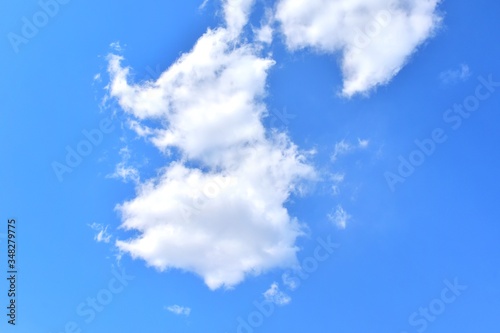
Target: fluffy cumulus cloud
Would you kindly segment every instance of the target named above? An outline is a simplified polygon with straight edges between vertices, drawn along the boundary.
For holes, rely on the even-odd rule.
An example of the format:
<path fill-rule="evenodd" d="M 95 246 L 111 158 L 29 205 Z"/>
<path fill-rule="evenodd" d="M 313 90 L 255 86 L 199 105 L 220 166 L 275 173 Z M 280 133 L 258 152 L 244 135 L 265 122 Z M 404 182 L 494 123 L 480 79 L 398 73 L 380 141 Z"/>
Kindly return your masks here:
<path fill-rule="evenodd" d="M 121 250 L 159 270 L 178 269 L 198 274 L 211 289 L 234 287 L 249 275 L 257 275 L 274 268 L 296 266 L 296 240 L 302 233 L 301 223 L 288 213 L 285 204 L 293 193 L 302 193 L 304 181 L 316 179 L 314 168 L 309 164 L 307 154 L 298 149 L 284 132 L 264 129 L 262 120 L 268 113 L 265 103 L 267 77 L 275 62 L 266 52 L 266 45 L 272 42 L 275 21 L 279 21 L 289 49 L 311 48 L 324 52 L 341 52 L 344 81 L 343 93 L 347 96 L 366 91 L 391 79 L 399 70 L 418 46 L 432 34 L 441 19 L 435 13 L 438 0 L 404 0 L 391 2 L 387 0 L 279 0 L 273 12 L 269 8 L 262 19 L 260 28 L 253 28 L 253 37 L 245 33 L 254 0 L 226 0 L 222 2 L 225 26 L 207 30 L 190 51 L 184 54 L 157 78 L 139 83 L 131 82 L 130 72 L 118 47 L 108 56 L 109 96 L 117 102 L 128 117 L 127 124 L 137 135 L 173 159 L 159 170 L 156 176 L 144 181 L 128 159 L 127 151 L 122 151 L 124 160 L 116 168 L 115 176 L 136 183 L 136 196 L 116 206 L 124 229 L 135 232 L 135 237 L 117 240 L 116 245 Z M 355 149 L 365 149 L 369 141 L 361 139 L 357 145 L 344 142 L 337 147 L 334 159 Z M 350 217 L 339 207 L 330 217 L 342 229 Z"/>
<path fill-rule="evenodd" d="M 431 36 L 442 19 L 435 11 L 440 0 L 280 0 L 277 4 L 276 14 L 289 49 L 294 50 L 309 48 L 328 53 L 340 53 L 344 82 L 342 94 L 349 97 L 357 93 L 365 93 L 375 86 L 387 83 L 402 67 L 418 46 Z"/>
<path fill-rule="evenodd" d="M 116 245 L 123 251 L 162 271 L 171 268 L 192 272 L 202 277 L 209 288 L 232 287 L 244 280 L 247 275 L 257 275 L 272 268 L 296 265 L 296 238 L 302 234 L 301 224 L 290 215 L 284 205 L 291 194 L 301 192 L 303 181 L 316 178 L 314 170 L 307 162 L 307 158 L 289 139 L 284 133 L 266 131 L 261 121 L 267 112 L 263 99 L 265 95 L 267 74 L 274 63 L 272 59 L 262 56 L 258 47 L 242 41 L 240 33 L 247 20 L 252 1 L 234 0 L 223 3 L 227 26 L 207 31 L 197 42 L 191 51 L 183 55 L 156 80 L 135 84 L 130 82 L 130 68 L 124 66 L 122 55 L 109 54 L 109 95 L 116 100 L 130 118 L 129 124 L 132 130 L 165 153 L 175 150 L 180 158 L 161 169 L 157 177 L 144 181 L 138 181 L 135 197 L 117 206 L 122 219 L 122 229 L 138 231 L 136 238 L 117 240 Z"/>

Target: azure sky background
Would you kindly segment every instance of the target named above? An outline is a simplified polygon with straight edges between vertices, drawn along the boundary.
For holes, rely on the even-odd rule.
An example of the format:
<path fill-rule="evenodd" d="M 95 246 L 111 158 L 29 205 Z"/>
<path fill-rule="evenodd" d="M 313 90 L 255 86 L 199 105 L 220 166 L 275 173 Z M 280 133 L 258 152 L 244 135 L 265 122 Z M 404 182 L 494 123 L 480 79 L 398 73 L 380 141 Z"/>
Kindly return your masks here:
<path fill-rule="evenodd" d="M 16 328 L 0 320 L 0 327 L 6 332 L 321 332 L 479 332 L 496 330 L 500 310 L 498 197 L 500 76 L 498 36 L 500 7 L 496 2 L 325 0 L 140 2 L 29 1 L 1 3 L 1 88 L 2 218 L 18 220 L 19 297 Z M 0 252 L 7 261 L 5 238 L 0 237 Z"/>

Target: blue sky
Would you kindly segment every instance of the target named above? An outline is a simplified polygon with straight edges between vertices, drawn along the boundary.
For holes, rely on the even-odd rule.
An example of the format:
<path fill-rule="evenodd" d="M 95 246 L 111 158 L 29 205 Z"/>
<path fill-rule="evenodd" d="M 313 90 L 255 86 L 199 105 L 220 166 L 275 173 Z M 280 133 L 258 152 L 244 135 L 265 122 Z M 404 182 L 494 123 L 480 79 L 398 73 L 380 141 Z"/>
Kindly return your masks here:
<path fill-rule="evenodd" d="M 3 160 L 0 197 L 2 220 L 16 219 L 17 262 L 16 325 L 7 324 L 8 282 L 1 283 L 2 331 L 23 333 L 100 332 L 395 332 L 485 332 L 497 329 L 500 309 L 499 263 L 500 212 L 497 204 L 500 85 L 498 3 L 482 0 L 473 3 L 444 1 L 243 0 L 124 3 L 120 2 L 29 1 L 0 3 L 1 55 L 1 153 Z M 4 232 L 0 239 L 1 266 L 7 276 L 7 244 Z"/>

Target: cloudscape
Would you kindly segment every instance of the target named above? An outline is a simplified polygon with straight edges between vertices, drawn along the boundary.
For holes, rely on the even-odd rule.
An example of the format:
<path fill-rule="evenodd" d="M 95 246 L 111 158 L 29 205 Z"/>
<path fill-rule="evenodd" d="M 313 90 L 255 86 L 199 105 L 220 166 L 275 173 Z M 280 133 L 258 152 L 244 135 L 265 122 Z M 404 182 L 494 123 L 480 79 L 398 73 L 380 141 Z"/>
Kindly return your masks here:
<path fill-rule="evenodd" d="M 489 0 L 467 3 L 438 0 L 190 0 L 182 2 L 76 2 L 68 0 L 33 0 L 2 5 L 2 123 L 2 213 L 4 224 L 0 244 L 5 275 L 1 300 L 4 311 L 0 332 L 245 332 L 488 332 L 496 329 L 500 301 L 498 245 L 500 212 L 496 204 L 500 162 L 496 147 L 499 137 L 500 50 L 496 38 L 500 6 Z"/>

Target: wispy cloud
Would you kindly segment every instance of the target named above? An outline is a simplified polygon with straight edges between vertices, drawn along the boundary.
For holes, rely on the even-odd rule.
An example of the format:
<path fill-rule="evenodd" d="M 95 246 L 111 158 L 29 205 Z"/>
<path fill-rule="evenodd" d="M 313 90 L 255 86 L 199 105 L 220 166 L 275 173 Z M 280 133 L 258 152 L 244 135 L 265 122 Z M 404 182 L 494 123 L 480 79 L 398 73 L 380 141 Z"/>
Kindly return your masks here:
<path fill-rule="evenodd" d="M 95 239 L 98 243 L 99 242 L 109 243 L 112 237 L 112 235 L 107 231 L 109 226 L 105 226 L 94 222 L 95 223 L 90 224 L 89 227 L 98 232 L 97 233 L 94 237 L 94 241 Z"/>
<path fill-rule="evenodd" d="M 354 151 L 360 149 L 365 149 L 367 148 L 369 144 L 369 140 L 367 139 L 359 139 L 358 137 L 358 142 L 354 144 L 348 142 L 344 139 L 336 143 L 334 147 L 334 151 L 331 157 L 332 162 L 336 162 L 340 156 L 346 155 L 353 152 Z"/>
<path fill-rule="evenodd" d="M 210 0 L 203 0 L 202 4 L 200 4 L 199 9 L 201 10 L 205 8 L 209 1 Z"/>
<path fill-rule="evenodd" d="M 177 305 L 173 305 L 165 307 L 165 311 L 166 310 L 177 315 L 189 316 L 191 312 L 191 308 Z"/>
<path fill-rule="evenodd" d="M 290 273 L 286 272 L 282 274 L 282 281 L 285 286 L 290 290 L 292 291 L 296 290 L 299 286 L 299 284 L 295 278 L 290 275 Z"/>
<path fill-rule="evenodd" d="M 139 171 L 134 167 L 129 164 L 131 157 L 131 153 L 128 147 L 126 146 L 121 148 L 119 153 L 122 160 L 117 164 L 113 173 L 106 176 L 108 178 L 113 178 L 120 179 L 125 182 L 131 181 L 135 183 L 139 183 L 140 179 Z"/>
<path fill-rule="evenodd" d="M 358 147 L 362 149 L 364 149 L 368 147 L 369 143 L 370 143 L 368 139 L 362 139 L 358 138 Z"/>
<path fill-rule="evenodd" d="M 351 219 L 351 216 L 345 211 L 341 205 L 337 205 L 337 206 L 334 212 L 327 215 L 328 219 L 333 223 L 340 229 L 345 229 L 349 220 Z"/>
<path fill-rule="evenodd" d="M 351 151 L 353 148 L 351 145 L 344 140 L 341 140 L 335 144 L 334 151 L 331 158 L 333 162 L 336 162 L 338 158 L 340 155 L 344 155 Z"/>
<path fill-rule="evenodd" d="M 439 78 L 442 84 L 447 85 L 455 84 L 459 82 L 463 82 L 467 81 L 470 77 L 471 76 L 471 72 L 469 66 L 465 64 L 461 64 L 459 68 L 457 69 L 452 69 L 444 71 L 440 73 Z"/>
<path fill-rule="evenodd" d="M 264 297 L 267 301 L 281 306 L 289 304 L 291 301 L 291 297 L 285 293 L 280 290 L 279 286 L 275 281 L 270 287 L 270 288 L 263 293 Z"/>
<path fill-rule="evenodd" d="M 340 193 L 340 185 L 343 181 L 344 182 L 345 177 L 345 173 L 334 173 L 330 178 L 333 184 L 332 185 L 332 189 L 333 195 L 339 195 Z"/>
<path fill-rule="evenodd" d="M 121 46 L 120 42 L 113 42 L 110 44 L 110 48 L 117 52 L 120 52 L 124 50 L 125 49 Z"/>
<path fill-rule="evenodd" d="M 262 43 L 267 44 L 271 44 L 273 40 L 273 36 L 274 32 L 273 27 L 274 21 L 274 17 L 272 12 L 270 9 L 266 9 L 264 17 L 261 22 L 261 26 L 258 28 L 253 28 L 253 32 L 255 36 L 255 40 Z"/>

